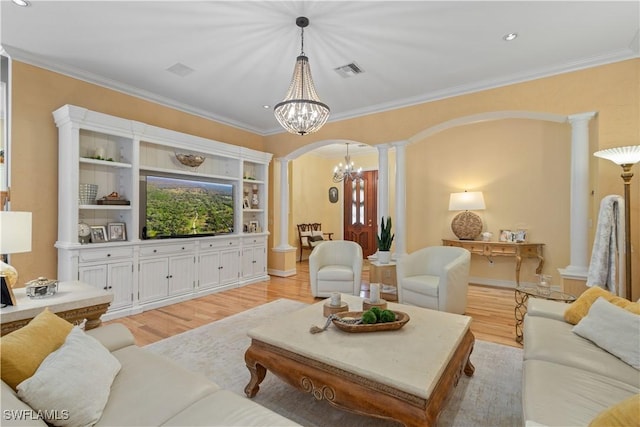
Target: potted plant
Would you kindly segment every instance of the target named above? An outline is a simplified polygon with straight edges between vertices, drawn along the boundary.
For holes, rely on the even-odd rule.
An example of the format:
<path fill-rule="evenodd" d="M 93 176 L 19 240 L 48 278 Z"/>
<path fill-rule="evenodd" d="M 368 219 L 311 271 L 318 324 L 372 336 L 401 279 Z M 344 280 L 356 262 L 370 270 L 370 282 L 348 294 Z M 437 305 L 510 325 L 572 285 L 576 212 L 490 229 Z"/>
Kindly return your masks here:
<path fill-rule="evenodd" d="M 392 222 L 391 218 L 389 217 L 386 223 L 383 216 L 381 220 L 380 232 L 377 236 L 378 256 L 378 260 L 380 263 L 387 264 L 389 263 L 391 256 L 390 249 L 395 235 L 391 234 Z"/>

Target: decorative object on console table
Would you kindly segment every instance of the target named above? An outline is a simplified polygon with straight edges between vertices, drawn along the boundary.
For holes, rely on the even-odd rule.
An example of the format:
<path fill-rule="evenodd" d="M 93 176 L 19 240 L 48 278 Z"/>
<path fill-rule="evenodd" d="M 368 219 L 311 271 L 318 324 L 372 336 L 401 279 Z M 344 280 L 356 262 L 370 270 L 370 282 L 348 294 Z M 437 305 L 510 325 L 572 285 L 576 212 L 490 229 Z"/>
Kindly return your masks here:
<path fill-rule="evenodd" d="M 625 295 L 627 299 L 632 300 L 631 257 L 631 244 L 630 240 L 631 236 L 630 205 L 630 185 L 633 174 L 631 171 L 632 166 L 640 161 L 640 145 L 629 146 L 606 149 L 594 153 L 595 156 L 609 160 L 621 166 L 623 170 L 621 176 L 624 183 L 625 219 Z"/>
<path fill-rule="evenodd" d="M 464 211 L 455 216 L 451 224 L 451 229 L 459 240 L 474 240 L 479 236 L 482 230 L 483 226 L 481 218 L 469 210 L 481 210 L 485 209 L 485 204 L 482 192 L 467 192 L 451 193 L 449 207 L 449 211 Z"/>
<path fill-rule="evenodd" d="M 384 216 L 381 219 L 380 234 L 376 235 L 377 240 L 378 252 L 378 261 L 383 264 L 389 264 L 391 257 L 390 249 L 395 236 L 395 234 L 391 235 L 392 221 L 391 217 L 388 217 L 387 223 L 385 224 Z"/>
<path fill-rule="evenodd" d="M 17 282 L 18 274 L 15 268 L 4 262 L 4 256 L 7 254 L 31 252 L 32 224 L 32 212 L 24 212 L 0 211 L 0 256 L 2 256 L 2 260 L 0 260 L 0 278 L 1 308 L 10 305 L 16 305 L 16 300 L 12 288 Z"/>

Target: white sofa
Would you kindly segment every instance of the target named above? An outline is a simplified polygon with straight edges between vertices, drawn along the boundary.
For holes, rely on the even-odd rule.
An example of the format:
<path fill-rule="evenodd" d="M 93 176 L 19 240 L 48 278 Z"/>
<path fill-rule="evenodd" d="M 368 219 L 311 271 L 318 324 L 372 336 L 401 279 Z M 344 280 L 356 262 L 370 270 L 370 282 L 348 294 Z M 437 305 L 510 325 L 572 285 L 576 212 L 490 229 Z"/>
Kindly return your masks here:
<path fill-rule="evenodd" d="M 311 293 L 315 297 L 329 297 L 333 291 L 352 295 L 359 295 L 360 291 L 363 260 L 363 254 L 361 246 L 356 242 L 342 240 L 327 241 L 315 247 L 309 257 L 309 269 Z"/>
<path fill-rule="evenodd" d="M 120 363 L 121 368 L 112 385 L 108 400 L 101 417 L 96 425 L 101 426 L 281 426 L 297 424 L 246 398 L 221 389 L 214 383 L 202 376 L 184 369 L 168 359 L 136 346 L 132 335 L 122 324 L 112 324 L 86 332 L 103 344 Z M 10 386 L 3 382 L 1 392 L 2 426 L 47 426 L 44 422 L 30 415 L 31 408 L 21 400 Z M 7 412 L 27 414 L 21 420 Z"/>
<path fill-rule="evenodd" d="M 582 337 L 572 331 L 573 325 L 564 321 L 564 314 L 569 305 L 563 303 L 531 298 L 528 302 L 528 311 L 524 323 L 523 386 L 523 415 L 526 426 L 587 426 L 601 412 L 640 392 L 640 371 Z"/>

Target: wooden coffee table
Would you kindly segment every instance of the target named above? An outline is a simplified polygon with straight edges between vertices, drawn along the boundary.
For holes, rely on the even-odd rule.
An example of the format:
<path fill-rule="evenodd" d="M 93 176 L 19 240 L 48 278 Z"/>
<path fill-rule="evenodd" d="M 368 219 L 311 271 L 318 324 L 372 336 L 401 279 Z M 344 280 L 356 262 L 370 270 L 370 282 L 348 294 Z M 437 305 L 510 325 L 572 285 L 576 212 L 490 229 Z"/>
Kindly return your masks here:
<path fill-rule="evenodd" d="M 403 328 L 395 331 L 352 333 L 342 331 L 332 325 L 324 332 L 317 334 L 308 333 L 312 325 L 323 326 L 326 319 L 322 314 L 323 301 L 292 313 L 285 313 L 266 324 L 248 332 L 252 342 L 245 354 L 246 364 L 251 373 L 251 380 L 245 388 L 247 396 L 254 397 L 268 370 L 289 384 L 337 407 L 366 415 L 397 420 L 408 426 L 433 425 L 463 372 L 468 376 L 473 375 L 474 368 L 469 359 L 475 341 L 470 329 L 470 317 L 390 303 L 389 308 L 407 313 L 412 318 Z M 347 302 L 351 311 L 361 311 L 362 298 L 342 294 L 342 300 Z"/>

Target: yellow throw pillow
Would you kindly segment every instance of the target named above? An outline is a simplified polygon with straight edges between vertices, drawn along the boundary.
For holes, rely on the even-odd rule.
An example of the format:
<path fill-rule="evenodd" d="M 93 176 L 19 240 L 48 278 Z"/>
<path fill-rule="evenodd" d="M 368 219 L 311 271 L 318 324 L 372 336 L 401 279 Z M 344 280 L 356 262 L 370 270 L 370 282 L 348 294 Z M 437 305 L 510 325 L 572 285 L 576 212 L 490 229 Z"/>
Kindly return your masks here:
<path fill-rule="evenodd" d="M 637 426 L 640 418 L 640 394 L 636 394 L 610 407 L 603 411 L 594 418 L 589 425 L 589 427 L 618 427 Z"/>
<path fill-rule="evenodd" d="M 25 326 L 0 338 L 0 357 L 1 377 L 3 381 L 15 390 L 17 385 L 34 374 L 44 359 L 51 353 L 56 350 L 64 343 L 67 336 L 73 328 L 72 324 L 52 313 L 49 309 L 45 309 Z"/>
<path fill-rule="evenodd" d="M 569 323 L 575 325 L 585 316 L 586 316 L 591 306 L 597 298 L 602 297 L 611 303 L 627 310 L 635 314 L 640 314 L 640 303 L 633 303 L 626 299 L 617 296 L 598 286 L 593 286 L 583 293 L 577 300 L 570 304 L 564 314 L 564 319 Z"/>

